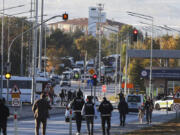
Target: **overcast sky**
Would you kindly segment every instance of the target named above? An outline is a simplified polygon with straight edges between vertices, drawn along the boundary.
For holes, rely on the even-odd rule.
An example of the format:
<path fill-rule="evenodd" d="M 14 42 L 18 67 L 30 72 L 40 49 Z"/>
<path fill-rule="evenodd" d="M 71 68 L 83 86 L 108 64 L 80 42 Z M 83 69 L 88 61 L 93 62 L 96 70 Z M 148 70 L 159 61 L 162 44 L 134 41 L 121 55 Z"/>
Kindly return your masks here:
<path fill-rule="evenodd" d="M 54 15 L 61 14 L 65 11 L 69 13 L 69 17 L 70 19 L 82 17 L 88 17 L 88 7 L 92 6 L 96 6 L 99 2 L 100 3 L 104 4 L 104 12 L 106 12 L 108 20 L 109 19 L 113 19 L 120 22 L 130 24 L 141 24 L 139 23 L 140 21 L 149 22 L 147 21 L 127 15 L 127 11 L 130 11 L 148 15 L 153 16 L 155 24 L 160 25 L 176 26 L 180 27 L 180 0 L 44 0 L 45 4 L 44 13 L 48 15 L 49 16 L 45 18 L 47 18 Z M 25 4 L 25 7 L 19 8 L 18 9 L 6 10 L 6 13 L 9 14 L 27 11 L 30 10 L 30 4 L 31 0 L 4 0 L 5 1 L 5 8 L 6 8 L 22 4 Z M 54 20 L 50 22 L 62 21 L 60 20 L 62 19 L 56 19 Z M 0 0 L 0 6 L 2 10 L 2 0 Z M 29 14 L 25 14 L 23 15 L 28 17 L 31 15 Z M 40 8 L 41 0 L 39 0 L 39 10 Z"/>

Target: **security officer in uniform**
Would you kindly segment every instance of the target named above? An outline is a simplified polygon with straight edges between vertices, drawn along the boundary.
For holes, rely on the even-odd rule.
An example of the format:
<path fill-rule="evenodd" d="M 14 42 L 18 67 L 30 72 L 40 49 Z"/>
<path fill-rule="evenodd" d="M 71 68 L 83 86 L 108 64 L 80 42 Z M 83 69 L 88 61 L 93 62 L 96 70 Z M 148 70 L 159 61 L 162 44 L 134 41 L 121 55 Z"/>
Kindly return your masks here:
<path fill-rule="evenodd" d="M 120 114 L 120 126 L 125 126 L 126 114 L 128 114 L 128 106 L 127 102 L 126 102 L 124 97 L 122 97 L 122 98 L 118 105 L 118 109 Z"/>
<path fill-rule="evenodd" d="M 76 123 L 77 127 L 77 132 L 78 130 L 77 135 L 80 135 L 81 127 L 82 118 L 81 111 L 84 104 L 85 103 L 83 97 L 82 98 L 82 93 L 78 91 L 77 93 L 77 97 L 72 101 L 72 109 L 74 110 L 75 114 Z"/>
<path fill-rule="evenodd" d="M 82 111 L 82 115 L 85 115 L 87 124 L 88 135 L 93 135 L 93 131 L 94 117 L 97 118 L 97 114 L 96 116 L 97 112 L 94 104 L 92 101 L 92 96 L 88 96 L 87 99 L 87 103 L 84 104 Z M 91 124 L 91 128 L 90 130 L 90 126 Z"/>
<path fill-rule="evenodd" d="M 106 135 L 105 130 L 105 123 L 107 123 L 107 129 L 106 127 L 107 135 L 108 135 L 111 133 L 109 132 L 111 127 L 111 112 L 113 111 L 113 107 L 111 103 L 105 98 L 107 97 L 104 97 L 102 102 L 101 103 L 99 107 L 99 110 L 101 114 L 101 118 L 102 124 L 103 135 Z"/>

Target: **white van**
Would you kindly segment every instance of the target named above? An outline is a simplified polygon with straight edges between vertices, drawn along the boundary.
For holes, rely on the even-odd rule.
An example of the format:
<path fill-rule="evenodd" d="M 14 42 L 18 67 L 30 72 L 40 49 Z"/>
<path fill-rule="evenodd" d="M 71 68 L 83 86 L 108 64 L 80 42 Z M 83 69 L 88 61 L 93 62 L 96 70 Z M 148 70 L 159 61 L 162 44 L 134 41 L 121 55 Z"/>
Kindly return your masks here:
<path fill-rule="evenodd" d="M 128 108 L 129 112 L 138 112 L 138 108 L 142 106 L 144 106 L 144 99 L 142 94 L 137 94 L 139 95 L 134 94 L 130 94 L 128 95 L 127 95 L 125 99 L 126 99 L 126 101 L 128 104 Z"/>

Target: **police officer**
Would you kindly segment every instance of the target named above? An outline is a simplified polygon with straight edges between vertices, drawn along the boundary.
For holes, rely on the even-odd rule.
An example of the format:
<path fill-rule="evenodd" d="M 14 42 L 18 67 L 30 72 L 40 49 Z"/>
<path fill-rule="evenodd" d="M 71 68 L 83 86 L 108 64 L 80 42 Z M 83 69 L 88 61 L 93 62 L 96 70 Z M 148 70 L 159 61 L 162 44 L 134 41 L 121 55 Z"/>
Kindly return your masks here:
<path fill-rule="evenodd" d="M 97 112 L 94 104 L 92 101 L 92 96 L 88 96 L 87 99 L 87 103 L 85 103 L 85 105 L 83 107 L 82 111 L 82 115 L 85 115 L 87 124 L 88 134 L 89 135 L 93 135 L 93 131 L 94 117 L 97 118 L 97 114 L 96 116 Z M 91 128 L 90 130 L 90 126 L 91 124 Z"/>
<path fill-rule="evenodd" d="M 124 97 L 122 97 L 122 98 L 118 105 L 118 109 L 120 114 L 120 124 L 121 126 L 125 126 L 126 115 L 128 112 L 128 106 L 127 102 L 126 102 Z"/>
<path fill-rule="evenodd" d="M 72 101 L 72 109 L 74 110 L 75 114 L 76 123 L 77 127 L 77 135 L 80 135 L 81 127 L 82 118 L 81 111 L 84 104 L 85 103 L 83 98 L 82 97 L 82 93 L 78 91 L 77 93 L 77 97 Z"/>
<path fill-rule="evenodd" d="M 101 103 L 99 107 L 99 110 L 101 114 L 101 119 L 102 125 L 103 135 L 105 135 L 105 123 L 107 123 L 107 127 L 106 132 L 107 130 L 107 135 L 108 135 L 110 134 L 109 130 L 110 132 L 111 124 L 111 112 L 113 111 L 113 107 L 111 103 L 108 101 L 107 101 L 106 97 L 104 97 L 102 102 Z"/>
<path fill-rule="evenodd" d="M 4 99 L 0 99 L 0 133 L 1 135 L 1 130 L 2 128 L 3 135 L 7 135 L 7 119 L 9 116 L 9 109 L 5 104 L 5 99 L 3 98 Z"/>
<path fill-rule="evenodd" d="M 147 99 L 145 103 L 146 116 L 147 124 L 150 124 L 152 121 L 152 114 L 153 108 L 154 104 L 153 106 L 153 101 L 149 99 L 151 98 L 149 97 L 147 97 Z"/>

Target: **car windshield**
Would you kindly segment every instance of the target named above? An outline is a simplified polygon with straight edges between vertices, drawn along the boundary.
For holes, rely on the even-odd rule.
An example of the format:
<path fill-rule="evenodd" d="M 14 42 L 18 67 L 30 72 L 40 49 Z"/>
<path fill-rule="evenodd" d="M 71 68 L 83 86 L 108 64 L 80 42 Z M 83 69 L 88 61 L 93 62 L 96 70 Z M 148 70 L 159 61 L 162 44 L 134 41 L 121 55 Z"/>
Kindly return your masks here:
<path fill-rule="evenodd" d="M 141 100 L 140 96 L 128 96 L 128 102 L 141 102 Z"/>

